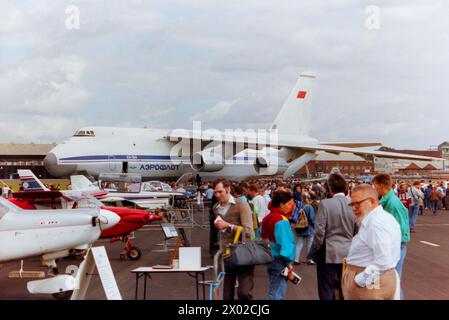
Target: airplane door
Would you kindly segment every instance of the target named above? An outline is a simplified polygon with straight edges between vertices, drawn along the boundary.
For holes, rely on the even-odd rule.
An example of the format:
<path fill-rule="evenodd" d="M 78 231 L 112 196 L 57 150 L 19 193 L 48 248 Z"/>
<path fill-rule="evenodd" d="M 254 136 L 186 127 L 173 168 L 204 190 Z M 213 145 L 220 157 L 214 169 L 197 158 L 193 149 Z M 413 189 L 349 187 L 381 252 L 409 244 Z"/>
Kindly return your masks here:
<path fill-rule="evenodd" d="M 122 163 L 122 173 L 128 173 L 128 161 L 127 163 L 126 161 Z"/>
<path fill-rule="evenodd" d="M 113 172 L 115 172 L 116 166 L 115 157 L 113 155 L 109 155 L 108 157 L 109 163 L 109 170 Z"/>

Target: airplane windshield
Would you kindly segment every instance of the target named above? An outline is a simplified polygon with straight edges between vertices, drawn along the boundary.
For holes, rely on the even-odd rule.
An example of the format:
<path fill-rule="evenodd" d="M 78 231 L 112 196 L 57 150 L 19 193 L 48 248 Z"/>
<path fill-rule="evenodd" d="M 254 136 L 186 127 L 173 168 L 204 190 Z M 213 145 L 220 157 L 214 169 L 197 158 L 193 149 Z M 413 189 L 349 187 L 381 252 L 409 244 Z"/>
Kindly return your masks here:
<path fill-rule="evenodd" d="M 75 131 L 74 137 L 94 137 L 95 135 L 94 131 L 90 130 L 80 130 L 76 132 Z"/>
<path fill-rule="evenodd" d="M 99 208 L 103 206 L 104 206 L 104 204 L 95 198 L 89 197 L 90 198 L 86 198 L 76 201 L 77 203 L 77 207 L 80 208 Z"/>
<path fill-rule="evenodd" d="M 143 185 L 142 190 L 148 192 L 169 192 L 173 191 L 173 190 L 169 184 L 163 183 L 159 181 L 151 181 L 149 182 L 144 182 Z"/>
<path fill-rule="evenodd" d="M 141 185 L 140 183 L 120 182 L 122 181 L 108 182 L 102 181 L 101 183 L 102 189 L 106 190 L 113 193 L 115 192 L 120 193 L 139 193 L 140 191 Z"/>

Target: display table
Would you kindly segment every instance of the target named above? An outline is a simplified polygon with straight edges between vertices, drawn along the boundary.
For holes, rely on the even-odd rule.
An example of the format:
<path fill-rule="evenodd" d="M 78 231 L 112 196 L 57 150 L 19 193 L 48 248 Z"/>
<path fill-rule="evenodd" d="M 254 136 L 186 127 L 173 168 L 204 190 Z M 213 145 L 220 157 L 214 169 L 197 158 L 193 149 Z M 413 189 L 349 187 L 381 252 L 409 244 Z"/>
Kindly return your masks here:
<path fill-rule="evenodd" d="M 135 300 L 137 300 L 138 296 L 139 279 L 143 277 L 144 279 L 143 300 L 146 300 L 147 284 L 147 277 L 151 278 L 151 274 L 167 274 L 186 273 L 191 277 L 195 278 L 196 286 L 196 299 L 199 300 L 199 286 L 200 284 L 199 279 L 199 275 L 203 276 L 202 277 L 202 281 L 204 284 L 205 271 L 206 271 L 214 267 L 208 265 L 207 267 L 203 267 L 196 269 L 176 269 L 172 268 L 168 269 L 162 269 L 150 267 L 142 267 L 132 270 L 131 273 L 135 273 L 136 277 Z M 203 284 L 203 300 L 205 300 L 205 287 Z"/>

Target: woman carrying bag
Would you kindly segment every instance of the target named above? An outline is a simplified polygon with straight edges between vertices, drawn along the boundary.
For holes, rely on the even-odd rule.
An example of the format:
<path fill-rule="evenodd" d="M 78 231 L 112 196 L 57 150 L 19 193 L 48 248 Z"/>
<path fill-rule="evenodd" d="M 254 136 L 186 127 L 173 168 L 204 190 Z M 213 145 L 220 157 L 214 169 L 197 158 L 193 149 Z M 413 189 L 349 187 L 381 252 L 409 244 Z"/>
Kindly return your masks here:
<path fill-rule="evenodd" d="M 304 206 L 300 210 L 300 211 L 297 223 L 292 224 L 297 236 L 294 264 L 300 264 L 300 260 L 302 248 L 306 243 L 306 256 L 309 256 L 313 240 L 314 235 L 314 231 L 315 211 L 312 205 L 309 204 L 307 199 L 304 200 Z M 307 264 L 311 265 L 315 265 L 315 263 L 312 259 L 308 259 Z"/>

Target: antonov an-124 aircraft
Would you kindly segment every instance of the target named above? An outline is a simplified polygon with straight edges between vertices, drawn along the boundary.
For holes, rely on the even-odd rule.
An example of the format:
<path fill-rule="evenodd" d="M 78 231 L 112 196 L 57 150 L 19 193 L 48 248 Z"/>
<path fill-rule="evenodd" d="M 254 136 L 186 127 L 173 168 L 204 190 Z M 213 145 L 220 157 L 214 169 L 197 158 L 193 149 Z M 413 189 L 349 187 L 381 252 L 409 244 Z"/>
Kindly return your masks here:
<path fill-rule="evenodd" d="M 366 147 L 379 146 L 380 142 L 348 142 L 322 143 L 309 136 L 311 107 L 316 77 L 308 73 L 302 73 L 270 128 L 264 132 L 258 131 L 254 134 L 241 131 L 229 131 L 221 132 L 199 129 L 194 126 L 193 130 L 168 130 L 141 128 L 101 127 L 85 127 L 80 129 L 68 140 L 60 144 L 50 151 L 44 161 L 45 167 L 55 177 L 67 177 L 76 173 L 90 175 L 97 178 L 100 173 L 140 173 L 143 179 L 176 179 L 186 174 L 199 174 L 203 180 L 212 180 L 218 177 L 227 177 L 231 179 L 241 180 L 252 177 L 281 175 L 285 178 L 290 177 L 308 162 L 316 157 L 319 150 L 336 154 L 348 152 L 364 157 L 371 155 L 378 157 L 427 161 L 434 160 L 428 157 L 370 150 Z"/>

